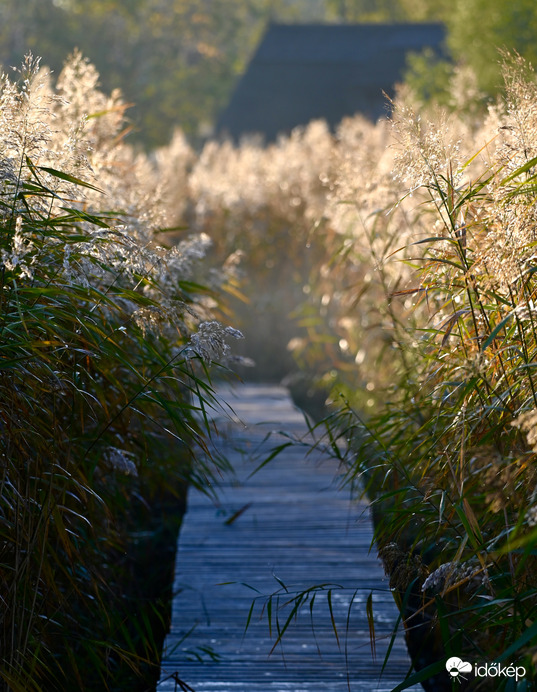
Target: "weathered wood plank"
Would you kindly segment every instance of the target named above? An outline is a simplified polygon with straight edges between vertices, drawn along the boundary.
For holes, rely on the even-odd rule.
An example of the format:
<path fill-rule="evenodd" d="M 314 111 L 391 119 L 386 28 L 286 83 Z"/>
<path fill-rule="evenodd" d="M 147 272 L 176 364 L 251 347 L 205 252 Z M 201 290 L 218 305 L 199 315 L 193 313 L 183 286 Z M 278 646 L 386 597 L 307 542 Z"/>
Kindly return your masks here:
<path fill-rule="evenodd" d="M 396 638 L 388 665 L 381 676 L 381 669 L 398 615 L 375 551 L 370 551 L 372 529 L 367 504 L 351 500 L 348 490 L 338 489 L 336 463 L 319 455 L 305 457 L 307 448 L 290 447 L 253 476 L 249 476 L 272 447 L 288 439 L 279 433 L 266 440 L 266 432 L 273 429 L 301 435 L 308 433 L 301 414 L 293 408 L 285 390 L 278 387 L 241 386 L 232 397 L 233 423 L 219 422 L 227 431 L 218 444 L 231 461 L 237 475 L 224 477 L 219 486 L 218 504 L 192 488 L 178 546 L 172 624 L 165 646 L 159 692 L 181 689 L 171 678 L 175 675 L 198 692 L 307 692 L 326 690 L 333 692 L 389 691 L 403 680 L 410 666 L 401 635 Z M 297 593 L 320 584 L 328 585 L 316 595 L 313 608 L 307 603 L 296 615 L 280 643 L 275 646 L 280 628 L 290 614 Z M 377 652 L 373 659 L 367 613 L 367 598 L 372 597 Z M 272 598 L 270 631 L 267 597 L 277 592 Z M 242 508 L 246 509 L 229 525 L 225 521 Z M 218 658 L 212 661 L 208 649 Z M 339 640 L 335 636 L 332 615 Z M 245 633 L 250 611 L 250 625 Z"/>

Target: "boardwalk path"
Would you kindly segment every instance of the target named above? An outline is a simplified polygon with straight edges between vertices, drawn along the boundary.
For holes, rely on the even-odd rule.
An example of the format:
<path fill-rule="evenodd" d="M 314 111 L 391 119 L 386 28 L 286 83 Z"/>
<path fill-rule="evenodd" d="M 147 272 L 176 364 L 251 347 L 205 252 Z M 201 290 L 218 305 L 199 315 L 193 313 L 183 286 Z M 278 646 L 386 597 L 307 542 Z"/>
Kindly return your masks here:
<path fill-rule="evenodd" d="M 170 678 L 174 673 L 197 692 L 369 692 L 388 692 L 404 679 L 409 665 L 402 637 L 398 637 L 385 672 L 381 677 L 382 663 L 397 613 L 375 550 L 368 553 L 373 533 L 366 504 L 349 501 L 349 492 L 336 489 L 337 464 L 331 460 L 305 457 L 305 448 L 289 447 L 251 478 L 247 478 L 269 449 L 287 440 L 278 433 L 267 442 L 263 441 L 267 431 L 277 430 L 300 435 L 307 433 L 302 415 L 294 409 L 285 390 L 280 387 L 245 385 L 224 396 L 236 412 L 235 423 L 218 422 L 224 433 L 217 445 L 232 460 L 237 476 L 224 478 L 220 484 L 218 506 L 198 491 L 190 490 L 177 556 L 172 624 L 166 643 L 158 692 L 169 692 L 182 689 Z M 316 596 L 311 614 L 308 602 L 269 657 L 277 637 L 276 614 L 282 626 L 291 608 L 277 609 L 276 597 L 271 601 L 272 635 L 269 631 L 266 598 L 257 599 L 246 635 L 245 628 L 256 590 L 267 596 L 281 589 L 279 578 L 291 594 L 280 594 L 280 606 L 300 590 L 326 583 L 334 585 L 330 598 L 340 646 L 334 634 L 326 590 Z M 367 614 L 367 599 L 372 594 L 376 641 L 376 662 L 372 657 Z M 214 662 L 200 647 L 209 647 L 220 658 Z M 232 523 L 225 522 L 248 504 L 247 508 Z"/>

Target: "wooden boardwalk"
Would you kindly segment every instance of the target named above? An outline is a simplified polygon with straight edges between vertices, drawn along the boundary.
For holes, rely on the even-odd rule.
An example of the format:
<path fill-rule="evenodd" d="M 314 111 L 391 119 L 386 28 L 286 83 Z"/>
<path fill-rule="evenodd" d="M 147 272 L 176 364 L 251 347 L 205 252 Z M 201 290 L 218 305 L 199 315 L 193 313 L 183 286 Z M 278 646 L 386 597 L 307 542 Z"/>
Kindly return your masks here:
<path fill-rule="evenodd" d="M 191 488 L 177 553 L 172 625 L 166 640 L 158 692 L 193 688 L 197 692 L 369 692 L 388 692 L 404 679 L 410 667 L 402 636 L 397 636 L 387 667 L 381 675 L 384 656 L 398 615 L 376 552 L 369 550 L 373 533 L 366 504 L 350 500 L 349 492 L 337 489 L 337 464 L 331 459 L 307 456 L 305 448 L 291 445 L 256 474 L 249 476 L 271 448 L 288 440 L 279 432 L 264 440 L 268 431 L 280 431 L 299 436 L 308 432 L 301 414 L 294 409 L 285 390 L 275 386 L 243 385 L 223 396 L 235 410 L 234 422 L 218 420 L 222 433 L 217 446 L 232 462 L 236 475 L 221 479 L 217 504 Z M 293 605 L 285 605 L 301 591 L 320 584 L 328 585 L 300 609 L 279 644 L 277 628 L 286 622 Z M 371 594 L 376 642 L 376 658 L 372 654 L 366 607 Z M 331 610 L 340 642 L 335 637 Z M 245 630 L 254 599 L 249 628 Z M 180 687 L 179 679 L 191 687 Z"/>

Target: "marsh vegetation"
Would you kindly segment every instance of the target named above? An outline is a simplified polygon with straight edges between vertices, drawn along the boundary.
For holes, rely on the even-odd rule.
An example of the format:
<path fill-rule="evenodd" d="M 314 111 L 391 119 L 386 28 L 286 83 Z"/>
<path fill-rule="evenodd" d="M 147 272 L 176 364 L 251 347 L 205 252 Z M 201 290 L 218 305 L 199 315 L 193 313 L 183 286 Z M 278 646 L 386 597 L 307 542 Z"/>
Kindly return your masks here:
<path fill-rule="evenodd" d="M 537 537 L 536 456 L 537 452 L 536 307 L 537 81 L 532 67 L 518 54 L 503 56 L 503 90 L 492 98 L 484 77 L 467 65 L 436 72 L 444 81 L 435 92 L 439 104 L 425 103 L 419 63 L 393 103 L 393 118 L 373 124 L 358 116 L 344 120 L 334 133 L 318 120 L 267 146 L 253 139 L 238 145 L 210 140 L 196 150 L 178 128 L 169 144 L 148 154 L 128 139 L 127 103 L 118 90 L 104 91 L 94 65 L 76 51 L 55 76 L 31 57 L 0 83 L 0 456 L 0 688 L 19 691 L 146 688 L 158 668 L 157 622 L 166 623 L 159 592 L 139 591 L 136 579 L 150 544 L 177 531 L 187 483 L 203 486 L 226 460 L 210 454 L 211 427 L 204 412 L 211 406 L 210 365 L 261 380 L 286 378 L 303 400 L 312 402 L 334 454 L 340 454 L 347 481 L 372 500 L 376 539 L 408 630 L 417 679 L 433 690 L 447 655 L 524 666 L 528 674 L 517 689 L 534 689 L 537 658 L 535 544 Z"/>

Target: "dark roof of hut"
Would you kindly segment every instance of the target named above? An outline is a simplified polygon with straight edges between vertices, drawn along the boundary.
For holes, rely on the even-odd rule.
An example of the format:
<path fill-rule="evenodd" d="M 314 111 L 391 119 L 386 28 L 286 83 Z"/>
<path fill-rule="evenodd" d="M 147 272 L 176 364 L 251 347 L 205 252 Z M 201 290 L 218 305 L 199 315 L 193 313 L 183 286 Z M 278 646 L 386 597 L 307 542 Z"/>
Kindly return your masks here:
<path fill-rule="evenodd" d="M 216 128 L 218 134 L 226 134 L 236 140 L 247 134 L 260 133 L 269 141 L 274 140 L 279 133 L 286 132 L 313 119 L 324 118 L 333 129 L 344 116 L 360 113 L 374 121 L 387 113 L 387 103 L 383 92 L 392 95 L 394 84 L 402 78 L 408 52 L 418 52 L 428 46 L 441 53 L 445 30 L 441 24 L 375 24 L 341 25 L 320 24 L 296 25 L 275 24 L 270 25 L 246 72 L 239 82 L 227 108 L 221 115 Z"/>

